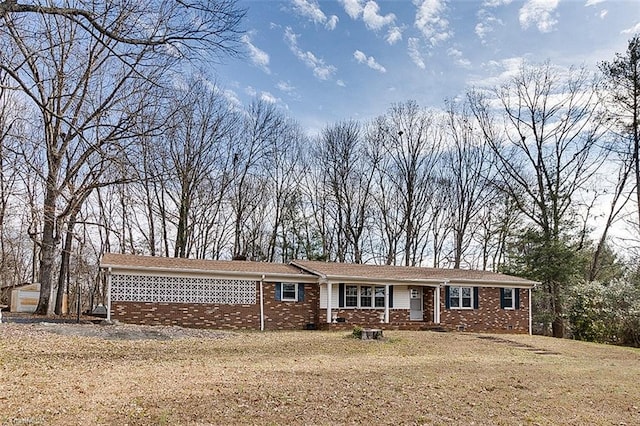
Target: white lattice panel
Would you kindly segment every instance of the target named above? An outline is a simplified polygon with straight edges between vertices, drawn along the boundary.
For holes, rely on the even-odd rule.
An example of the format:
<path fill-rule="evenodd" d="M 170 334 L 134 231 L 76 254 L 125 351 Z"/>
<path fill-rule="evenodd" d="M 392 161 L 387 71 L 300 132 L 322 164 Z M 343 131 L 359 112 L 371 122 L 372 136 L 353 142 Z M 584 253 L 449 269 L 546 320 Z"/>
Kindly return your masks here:
<path fill-rule="evenodd" d="M 238 280 L 228 280 L 201 278 L 119 275 L 113 275 L 111 282 L 111 299 L 115 301 L 138 302 L 192 303 L 223 304 L 256 304 L 256 289 L 254 281 Z"/>

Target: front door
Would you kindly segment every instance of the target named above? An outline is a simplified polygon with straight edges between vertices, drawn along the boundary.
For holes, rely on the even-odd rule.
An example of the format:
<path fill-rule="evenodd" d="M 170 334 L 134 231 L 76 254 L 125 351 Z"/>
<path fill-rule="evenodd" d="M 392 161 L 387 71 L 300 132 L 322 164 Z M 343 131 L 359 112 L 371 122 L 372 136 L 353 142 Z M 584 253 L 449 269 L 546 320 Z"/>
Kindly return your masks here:
<path fill-rule="evenodd" d="M 410 320 L 415 321 L 423 321 L 423 292 L 421 287 L 411 287 L 410 290 Z"/>

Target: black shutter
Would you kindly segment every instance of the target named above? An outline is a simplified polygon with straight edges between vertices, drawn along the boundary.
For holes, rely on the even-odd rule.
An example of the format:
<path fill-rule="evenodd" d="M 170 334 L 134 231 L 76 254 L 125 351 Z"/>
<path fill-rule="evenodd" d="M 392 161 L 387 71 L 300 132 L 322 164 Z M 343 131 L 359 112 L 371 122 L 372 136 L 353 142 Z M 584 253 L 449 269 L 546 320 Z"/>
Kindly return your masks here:
<path fill-rule="evenodd" d="M 474 287 L 473 289 L 474 301 L 474 309 L 478 309 L 479 307 L 479 289 L 478 287 Z"/>
<path fill-rule="evenodd" d="M 393 287 L 391 284 L 389 287 L 389 299 L 388 297 L 389 303 L 389 308 L 392 308 L 393 306 Z"/>
<path fill-rule="evenodd" d="M 305 297 L 304 290 L 304 285 L 303 283 L 299 283 L 297 284 L 298 294 L 298 302 L 304 302 L 304 295 Z"/>
<path fill-rule="evenodd" d="M 342 308 L 344 307 L 344 283 L 340 283 L 339 286 L 339 307 Z"/>
<path fill-rule="evenodd" d="M 445 307 L 446 309 L 450 309 L 450 286 L 445 286 Z"/>
<path fill-rule="evenodd" d="M 277 282 L 279 283 L 275 283 L 275 300 L 277 301 L 281 301 L 281 283 Z"/>
<path fill-rule="evenodd" d="M 516 288 L 513 290 L 515 294 L 514 293 L 515 301 L 515 306 L 514 304 L 515 309 L 520 309 L 520 289 Z"/>
<path fill-rule="evenodd" d="M 505 308 L 504 292 L 504 288 L 500 288 L 500 308 L 503 309 Z"/>

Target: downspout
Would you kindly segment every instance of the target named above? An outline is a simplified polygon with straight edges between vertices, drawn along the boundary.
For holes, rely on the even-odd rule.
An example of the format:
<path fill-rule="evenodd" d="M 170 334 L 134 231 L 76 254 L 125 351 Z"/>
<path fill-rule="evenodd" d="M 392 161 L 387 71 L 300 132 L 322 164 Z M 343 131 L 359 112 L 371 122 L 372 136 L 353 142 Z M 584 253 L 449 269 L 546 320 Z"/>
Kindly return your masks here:
<path fill-rule="evenodd" d="M 111 322 L 111 277 L 112 269 L 110 266 L 107 270 L 107 319 L 106 317 L 107 322 Z"/>
<path fill-rule="evenodd" d="M 260 281 L 260 330 L 263 331 L 265 326 L 264 321 L 264 291 L 263 287 L 264 283 L 265 275 L 263 274 Z"/>
<path fill-rule="evenodd" d="M 384 302 L 385 306 L 384 311 L 384 323 L 388 324 L 390 321 L 389 300 L 389 284 L 385 284 L 385 298 Z"/>
<path fill-rule="evenodd" d="M 530 287 L 529 290 L 528 296 L 529 302 L 529 335 L 532 335 L 532 290 Z"/>

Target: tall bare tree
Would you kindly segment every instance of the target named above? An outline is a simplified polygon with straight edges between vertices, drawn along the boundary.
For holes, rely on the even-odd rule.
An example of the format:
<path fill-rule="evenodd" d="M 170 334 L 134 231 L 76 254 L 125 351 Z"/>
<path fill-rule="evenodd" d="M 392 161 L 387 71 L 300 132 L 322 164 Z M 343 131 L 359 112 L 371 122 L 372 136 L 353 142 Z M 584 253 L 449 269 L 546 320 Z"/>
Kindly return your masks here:
<path fill-rule="evenodd" d="M 129 106 L 132 99 L 145 99 L 142 95 L 149 85 L 160 83 L 170 66 L 185 58 L 194 58 L 199 50 L 215 53 L 234 52 L 239 38 L 239 25 L 244 12 L 236 7 L 232 0 L 177 2 L 163 0 L 148 2 L 124 2 L 74 1 L 70 0 L 54 5 L 48 2 L 24 4 L 13 1 L 0 2 L 0 49 L 3 53 L 0 68 L 31 101 L 39 113 L 39 124 L 42 128 L 42 143 L 36 148 L 46 160 L 46 170 L 37 170 L 46 184 L 43 200 L 43 221 L 39 278 L 41 290 L 37 313 L 46 313 L 49 309 L 55 259 L 60 237 L 60 202 L 81 199 L 70 192 L 72 182 L 79 173 L 92 179 L 79 179 L 86 184 L 82 191 L 101 183 L 94 165 L 102 165 L 105 158 L 116 159 L 123 156 L 122 141 L 131 137 L 140 108 Z M 66 204 L 61 211 L 72 212 L 71 204 Z"/>
<path fill-rule="evenodd" d="M 548 259 L 534 267 L 549 299 L 554 337 L 564 337 L 563 303 L 563 290 L 571 277 L 571 268 L 561 256 L 571 248 L 565 248 L 566 235 L 571 231 L 576 193 L 584 188 L 606 157 L 597 144 L 603 131 L 601 112 L 592 77 L 584 68 L 571 69 L 564 75 L 548 63 L 536 66 L 523 63 L 517 75 L 493 92 L 499 108 L 492 110 L 488 98 L 476 92 L 470 95 L 471 106 L 481 126 L 486 142 L 496 154 L 501 187 L 532 225 L 530 235 L 535 235 L 535 241 Z M 496 118 L 496 113 L 501 115 L 502 124 Z"/>
<path fill-rule="evenodd" d="M 494 170 L 494 153 L 488 145 L 484 143 L 470 108 L 466 103 L 461 105 L 454 102 L 448 102 L 445 127 L 449 142 L 443 150 L 441 169 L 441 176 L 448 184 L 448 188 L 440 189 L 449 192 L 449 201 L 446 205 L 451 221 L 453 233 L 453 268 L 460 269 L 464 254 L 472 243 L 475 231 L 473 227 L 477 225 L 476 220 L 483 206 L 487 204 L 494 194 L 492 181 Z"/>
<path fill-rule="evenodd" d="M 429 221 L 428 213 L 433 181 L 442 143 L 442 134 L 436 120 L 435 114 L 421 108 L 413 100 L 405 103 L 393 104 L 383 119 L 382 129 L 386 134 L 383 147 L 390 162 L 385 172 L 389 181 L 401 199 L 399 207 L 402 218 L 404 241 L 402 249 L 404 254 L 404 265 L 417 265 L 422 261 L 421 256 L 427 243 L 424 239 Z"/>

